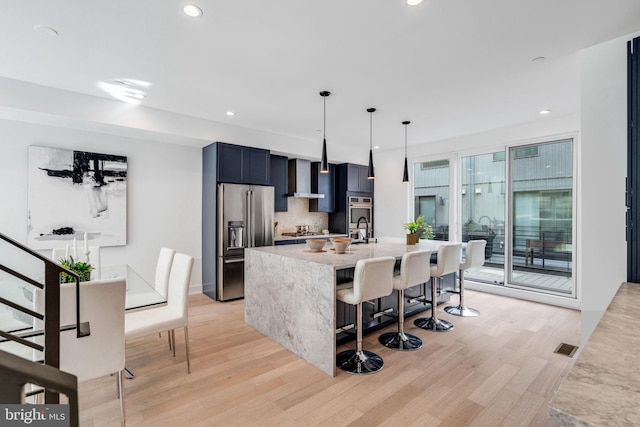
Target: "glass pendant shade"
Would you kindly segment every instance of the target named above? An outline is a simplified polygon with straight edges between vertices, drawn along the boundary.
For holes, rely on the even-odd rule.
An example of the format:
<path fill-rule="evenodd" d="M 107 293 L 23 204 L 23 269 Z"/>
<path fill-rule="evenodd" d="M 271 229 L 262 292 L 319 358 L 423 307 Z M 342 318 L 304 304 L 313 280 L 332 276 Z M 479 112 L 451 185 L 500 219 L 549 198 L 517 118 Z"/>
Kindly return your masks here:
<path fill-rule="evenodd" d="M 403 182 L 408 184 L 409 180 L 408 169 L 407 148 L 407 125 L 410 124 L 410 121 L 403 121 L 402 123 L 405 127 L 405 154 L 404 161 Z"/>
<path fill-rule="evenodd" d="M 320 169 L 320 173 L 328 173 L 329 171 L 327 154 L 326 141 L 326 97 L 330 95 L 330 91 L 323 91 L 319 93 L 323 98 L 323 143 L 321 161 Z"/>
<path fill-rule="evenodd" d="M 374 108 L 368 108 L 366 111 L 370 113 L 370 149 L 369 153 L 368 174 L 368 179 L 375 179 L 374 169 L 373 162 L 372 141 L 372 114 L 377 110 Z"/>

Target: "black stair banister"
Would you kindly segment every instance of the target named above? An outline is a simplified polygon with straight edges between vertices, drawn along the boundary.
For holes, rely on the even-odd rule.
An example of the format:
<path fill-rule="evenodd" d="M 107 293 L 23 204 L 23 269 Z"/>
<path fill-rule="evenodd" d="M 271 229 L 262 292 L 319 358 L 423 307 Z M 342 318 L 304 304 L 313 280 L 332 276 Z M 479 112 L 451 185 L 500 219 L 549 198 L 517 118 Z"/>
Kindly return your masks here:
<path fill-rule="evenodd" d="M 60 358 L 60 274 L 64 272 L 75 279 L 76 287 L 76 334 L 79 339 L 90 334 L 88 324 L 80 324 L 80 279 L 78 274 L 61 266 L 55 262 L 35 251 L 5 235 L 0 232 L 0 239 L 37 259 L 41 260 L 44 264 L 44 284 L 39 283 L 31 278 L 10 268 L 0 264 L 0 269 L 17 278 L 33 286 L 44 290 L 44 316 L 26 307 L 1 299 L 1 303 L 7 302 L 9 307 L 44 321 L 44 346 L 26 340 L 27 337 L 9 333 L 5 331 L 0 331 L 0 336 L 7 339 L 35 349 L 44 353 L 44 364 L 59 370 Z M 59 394 L 54 390 L 45 388 L 45 403 L 59 403 Z"/>
<path fill-rule="evenodd" d="M 68 397 L 69 403 L 70 426 L 79 427 L 79 415 L 77 377 L 53 367 L 29 361 L 18 356 L 0 350 L 0 385 L 0 403 L 22 403 L 23 387 L 27 384 L 33 384 L 44 388 L 49 393 L 63 393 Z"/>

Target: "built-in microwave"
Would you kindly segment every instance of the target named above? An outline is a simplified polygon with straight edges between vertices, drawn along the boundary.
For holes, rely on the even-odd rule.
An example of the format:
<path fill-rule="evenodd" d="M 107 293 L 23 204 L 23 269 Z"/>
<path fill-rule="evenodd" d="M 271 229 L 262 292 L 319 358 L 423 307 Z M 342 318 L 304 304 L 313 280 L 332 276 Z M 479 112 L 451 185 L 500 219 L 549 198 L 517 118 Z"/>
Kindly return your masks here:
<path fill-rule="evenodd" d="M 367 237 L 371 237 L 372 225 L 372 197 L 360 197 L 352 196 L 348 198 L 349 226 L 349 234 L 352 235 L 357 238 L 358 228 L 367 230 Z M 360 224 L 357 223 L 360 219 Z"/>

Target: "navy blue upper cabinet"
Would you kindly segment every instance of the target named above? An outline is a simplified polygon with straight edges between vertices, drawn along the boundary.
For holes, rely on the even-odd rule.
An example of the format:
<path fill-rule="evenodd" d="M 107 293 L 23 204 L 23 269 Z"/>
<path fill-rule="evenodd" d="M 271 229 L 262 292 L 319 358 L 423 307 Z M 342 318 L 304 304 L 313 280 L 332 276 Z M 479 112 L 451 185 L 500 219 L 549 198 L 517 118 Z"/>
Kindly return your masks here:
<path fill-rule="evenodd" d="M 270 185 L 270 152 L 267 150 L 240 146 L 218 142 L 217 147 L 218 182 L 240 183 L 262 185 Z"/>
<path fill-rule="evenodd" d="M 368 180 L 368 166 L 362 165 L 352 164 L 348 163 L 350 164 L 346 164 L 347 170 L 347 191 L 369 193 L 373 194 L 373 180 Z"/>
<path fill-rule="evenodd" d="M 311 165 L 311 193 L 317 193 L 324 194 L 325 197 L 320 199 L 309 199 L 309 212 L 326 212 L 331 213 L 335 212 L 335 192 L 336 168 L 334 164 L 329 164 L 329 173 L 320 173 L 320 162 L 313 162 Z"/>
<path fill-rule="evenodd" d="M 274 186 L 274 208 L 276 212 L 286 212 L 288 209 L 288 200 L 287 196 L 288 188 L 288 158 L 284 156 L 272 155 L 270 157 L 270 177 L 271 181 L 270 185 Z"/>

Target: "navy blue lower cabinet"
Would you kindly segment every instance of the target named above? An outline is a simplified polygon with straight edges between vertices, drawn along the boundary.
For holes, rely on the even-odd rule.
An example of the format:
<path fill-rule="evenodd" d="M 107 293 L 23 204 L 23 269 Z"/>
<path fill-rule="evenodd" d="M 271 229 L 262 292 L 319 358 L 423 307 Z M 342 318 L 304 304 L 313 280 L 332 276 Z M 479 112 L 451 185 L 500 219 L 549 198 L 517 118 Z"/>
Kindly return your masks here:
<path fill-rule="evenodd" d="M 278 240 L 274 241 L 274 245 L 278 246 L 281 245 L 289 245 L 302 243 L 306 243 L 305 240 L 292 239 L 288 239 L 286 240 Z"/>

